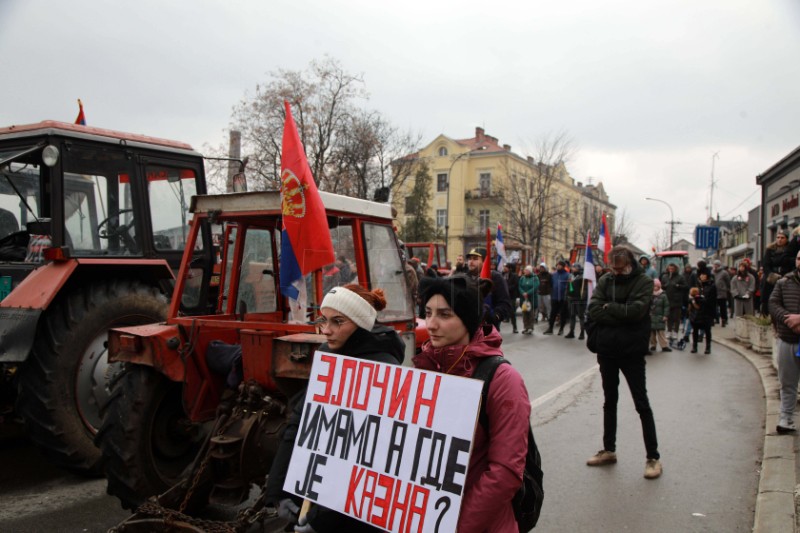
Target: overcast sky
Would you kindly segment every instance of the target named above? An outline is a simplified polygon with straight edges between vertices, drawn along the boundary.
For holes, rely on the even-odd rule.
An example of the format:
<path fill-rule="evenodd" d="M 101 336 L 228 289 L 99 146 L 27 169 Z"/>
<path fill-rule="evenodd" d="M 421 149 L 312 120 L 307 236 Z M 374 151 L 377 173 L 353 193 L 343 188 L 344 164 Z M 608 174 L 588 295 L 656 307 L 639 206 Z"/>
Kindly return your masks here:
<path fill-rule="evenodd" d="M 89 125 L 183 140 L 198 148 L 223 143 L 233 106 L 278 68 L 300 70 L 326 54 L 340 61 L 348 72 L 362 74 L 371 97 L 368 104 L 401 128 L 422 133 L 425 144 L 441 133 L 454 138 L 471 137 L 477 125 L 525 156 L 543 135 L 567 132 L 578 150 L 567 168 L 578 181 L 601 180 L 614 203 L 636 224 L 637 245 L 649 248 L 654 233 L 665 228 L 670 215 L 668 206 L 643 199 L 649 195 L 671 205 L 682 235 L 692 240 L 693 226 L 706 220 L 715 151 L 713 211 L 725 219 L 743 216 L 761 200 L 754 178 L 800 144 L 800 3 L 796 0 L 605 0 L 484 2 L 439 0 L 391 2 L 368 0 L 90 1 L 0 0 L 0 55 L 4 69 L 0 89 L 0 126 L 50 120 L 74 121 L 81 97 Z"/>

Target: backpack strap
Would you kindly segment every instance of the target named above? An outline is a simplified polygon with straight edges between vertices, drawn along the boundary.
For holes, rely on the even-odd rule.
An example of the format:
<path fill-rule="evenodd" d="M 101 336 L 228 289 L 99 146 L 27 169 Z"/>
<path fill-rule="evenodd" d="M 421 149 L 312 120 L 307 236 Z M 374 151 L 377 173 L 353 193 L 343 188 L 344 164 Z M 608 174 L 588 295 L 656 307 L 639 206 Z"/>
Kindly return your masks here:
<path fill-rule="evenodd" d="M 488 434 L 489 428 L 489 423 L 488 416 L 486 412 L 486 406 L 490 382 L 499 366 L 503 364 L 511 364 L 502 356 L 490 356 L 492 357 L 482 358 L 478 364 L 472 378 L 484 381 L 481 396 L 481 401 L 479 415 L 479 422 L 484 429 Z"/>

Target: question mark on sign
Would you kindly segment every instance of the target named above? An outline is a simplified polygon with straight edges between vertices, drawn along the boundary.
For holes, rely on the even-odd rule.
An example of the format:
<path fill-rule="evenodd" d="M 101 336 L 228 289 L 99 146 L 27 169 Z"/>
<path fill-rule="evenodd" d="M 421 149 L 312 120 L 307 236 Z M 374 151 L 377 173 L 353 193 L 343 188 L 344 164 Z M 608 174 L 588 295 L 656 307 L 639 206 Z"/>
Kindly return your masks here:
<path fill-rule="evenodd" d="M 443 508 L 436 522 L 434 532 L 439 533 L 439 530 L 441 522 L 451 505 L 450 497 L 443 496 L 435 503 L 435 507 L 437 510 L 440 506 L 440 504 L 443 504 Z"/>

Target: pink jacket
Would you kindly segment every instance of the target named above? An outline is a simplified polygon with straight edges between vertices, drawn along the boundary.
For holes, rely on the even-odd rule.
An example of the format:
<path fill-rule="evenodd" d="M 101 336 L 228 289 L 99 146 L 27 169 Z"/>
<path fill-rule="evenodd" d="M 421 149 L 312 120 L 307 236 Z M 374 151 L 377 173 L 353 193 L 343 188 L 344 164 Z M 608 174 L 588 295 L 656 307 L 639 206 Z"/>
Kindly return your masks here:
<path fill-rule="evenodd" d="M 505 364 L 498 367 L 488 390 L 486 411 L 489 422 L 489 435 L 477 422 L 472 451 L 470 458 L 458 524 L 458 533 L 518 533 L 518 528 L 513 512 L 511 501 L 521 484 L 527 449 L 527 434 L 531 411 L 530 401 L 523 379 L 517 370 L 510 365 Z M 500 346 L 503 340 L 495 328 L 485 334 L 482 328 L 476 332 L 461 360 L 457 360 L 464 349 L 463 345 L 434 349 L 428 342 L 423 347 L 421 353 L 414 358 L 415 367 L 442 372 L 457 363 L 450 374 L 471 377 L 480 358 L 503 354 Z"/>

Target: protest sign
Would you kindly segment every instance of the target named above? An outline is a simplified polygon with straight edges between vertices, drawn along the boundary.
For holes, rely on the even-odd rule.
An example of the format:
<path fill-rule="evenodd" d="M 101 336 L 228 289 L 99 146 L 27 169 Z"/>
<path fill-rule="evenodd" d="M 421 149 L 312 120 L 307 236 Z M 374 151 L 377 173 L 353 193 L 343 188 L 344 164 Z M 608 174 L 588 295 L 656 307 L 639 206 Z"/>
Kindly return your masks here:
<path fill-rule="evenodd" d="M 399 532 L 450 532 L 456 529 L 483 383 L 477 380 L 399 366 L 362 360 L 318 351 L 315 355 L 301 421 L 286 480 L 284 490 L 388 531 Z"/>

